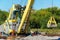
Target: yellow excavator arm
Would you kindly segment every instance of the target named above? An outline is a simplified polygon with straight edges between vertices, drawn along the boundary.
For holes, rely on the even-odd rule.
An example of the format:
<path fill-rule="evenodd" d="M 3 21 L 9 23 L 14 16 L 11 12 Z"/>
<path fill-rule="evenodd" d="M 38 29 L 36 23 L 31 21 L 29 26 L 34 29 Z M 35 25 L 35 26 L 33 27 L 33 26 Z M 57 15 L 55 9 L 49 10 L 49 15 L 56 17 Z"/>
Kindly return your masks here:
<path fill-rule="evenodd" d="M 28 2 L 25 10 L 22 17 L 21 22 L 18 29 L 17 33 L 20 33 L 22 28 L 23 28 L 23 25 L 25 21 L 27 18 L 28 13 L 30 10 L 34 2 L 34 0 L 28 0 Z"/>

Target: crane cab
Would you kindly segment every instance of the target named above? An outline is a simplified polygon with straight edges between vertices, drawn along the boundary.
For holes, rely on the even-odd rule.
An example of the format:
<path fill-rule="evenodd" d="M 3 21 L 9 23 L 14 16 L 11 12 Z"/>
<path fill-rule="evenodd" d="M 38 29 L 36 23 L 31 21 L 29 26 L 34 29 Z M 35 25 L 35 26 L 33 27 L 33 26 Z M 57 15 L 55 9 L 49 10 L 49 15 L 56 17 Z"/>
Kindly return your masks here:
<path fill-rule="evenodd" d="M 9 33 L 10 33 L 14 31 L 15 32 L 17 32 L 18 28 L 20 24 L 23 13 L 24 12 L 20 10 L 24 9 L 25 11 L 25 7 L 22 8 L 20 5 L 16 4 L 14 5 L 10 8 L 10 14 L 8 18 L 5 22 L 6 22 L 5 25 L 5 27 L 10 27 L 8 28 L 9 30 L 8 34 Z M 23 31 L 25 29 L 26 23 L 27 22 L 25 22 L 22 29 L 21 30 Z"/>
<path fill-rule="evenodd" d="M 14 31 L 17 31 L 17 29 L 20 23 L 20 20 L 21 20 L 21 6 L 19 4 L 15 4 L 10 9 L 9 13 L 10 13 L 9 16 L 5 22 L 4 24 L 4 27 L 6 29 L 7 27 L 8 31 L 7 30 L 5 30 L 7 32 L 10 33 Z M 9 32 L 8 31 L 9 31 Z"/>

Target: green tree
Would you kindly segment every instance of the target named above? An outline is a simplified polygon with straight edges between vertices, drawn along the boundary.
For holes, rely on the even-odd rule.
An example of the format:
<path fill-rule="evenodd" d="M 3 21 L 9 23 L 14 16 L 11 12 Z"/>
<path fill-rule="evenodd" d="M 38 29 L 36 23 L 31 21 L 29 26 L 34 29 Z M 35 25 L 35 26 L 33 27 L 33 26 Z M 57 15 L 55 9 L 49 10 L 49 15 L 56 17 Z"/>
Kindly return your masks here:
<path fill-rule="evenodd" d="M 4 22 L 7 18 L 9 13 L 5 11 L 0 10 L 0 26 L 3 22 L 4 24 Z"/>

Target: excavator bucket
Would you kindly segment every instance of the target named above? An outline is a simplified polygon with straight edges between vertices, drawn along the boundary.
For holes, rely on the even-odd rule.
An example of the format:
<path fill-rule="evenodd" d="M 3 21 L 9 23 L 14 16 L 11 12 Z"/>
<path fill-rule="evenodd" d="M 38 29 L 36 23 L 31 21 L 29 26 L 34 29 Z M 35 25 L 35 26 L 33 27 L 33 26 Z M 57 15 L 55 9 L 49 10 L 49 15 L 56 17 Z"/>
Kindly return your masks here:
<path fill-rule="evenodd" d="M 48 21 L 47 25 L 48 29 L 50 27 L 57 27 L 57 25 L 56 21 L 54 17 L 50 17 L 49 21 Z"/>

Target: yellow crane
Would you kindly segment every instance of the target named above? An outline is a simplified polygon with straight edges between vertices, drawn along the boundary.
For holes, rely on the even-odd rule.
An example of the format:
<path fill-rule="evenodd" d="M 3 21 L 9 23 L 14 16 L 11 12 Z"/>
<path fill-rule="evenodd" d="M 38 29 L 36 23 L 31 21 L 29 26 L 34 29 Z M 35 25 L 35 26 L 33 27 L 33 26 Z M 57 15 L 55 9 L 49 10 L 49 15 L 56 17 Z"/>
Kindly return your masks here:
<path fill-rule="evenodd" d="M 21 12 L 22 14 L 21 9 L 22 7 L 20 5 L 16 4 L 11 7 L 13 8 L 10 8 L 10 12 L 9 16 L 5 22 L 4 25 L 4 30 L 7 30 L 6 26 L 7 28 L 8 26 L 8 34 L 12 33 L 13 31 L 13 33 L 17 32 L 17 34 L 18 34 L 22 33 L 20 34 L 26 33 L 26 34 L 31 32 L 27 30 L 30 28 L 28 28 L 26 23 L 27 23 L 28 18 L 31 10 L 31 8 L 34 2 L 34 0 L 28 0 L 27 6 L 26 7 L 23 13 L 22 18 L 21 16 Z M 18 29 L 13 29 L 15 28 L 18 27 L 16 28 Z M 14 12 L 14 10 L 15 10 L 15 11 Z M 19 22 L 19 23 L 18 24 L 18 22 Z M 17 25 L 18 25 L 19 26 L 17 26 Z M 12 27 L 11 28 L 11 26 L 12 26 Z M 24 29 L 24 30 L 23 31 L 23 29 Z"/>

